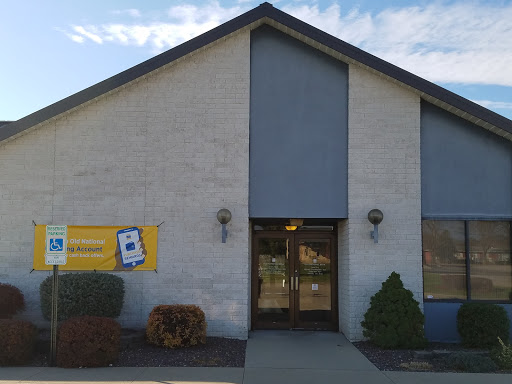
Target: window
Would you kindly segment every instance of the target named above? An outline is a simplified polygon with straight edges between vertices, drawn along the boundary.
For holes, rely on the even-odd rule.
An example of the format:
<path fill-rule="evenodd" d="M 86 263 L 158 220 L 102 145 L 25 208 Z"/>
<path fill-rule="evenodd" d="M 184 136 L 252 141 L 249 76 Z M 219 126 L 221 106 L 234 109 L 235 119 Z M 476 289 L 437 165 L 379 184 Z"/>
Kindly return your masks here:
<path fill-rule="evenodd" d="M 464 223 L 463 221 L 437 221 L 425 220 L 422 227 L 423 237 L 423 263 L 424 299 L 467 299 L 467 286 L 466 277 Z"/>
<path fill-rule="evenodd" d="M 471 298 L 475 300 L 510 300 L 512 288 L 511 279 L 511 273 L 510 222 L 475 221 L 468 222 L 469 230 L 470 265 L 471 287 Z"/>
<path fill-rule="evenodd" d="M 508 301 L 512 299 L 511 228 L 510 222 L 502 221 L 456 221 L 424 220 L 422 224 L 423 248 L 423 265 L 424 299 Z"/>

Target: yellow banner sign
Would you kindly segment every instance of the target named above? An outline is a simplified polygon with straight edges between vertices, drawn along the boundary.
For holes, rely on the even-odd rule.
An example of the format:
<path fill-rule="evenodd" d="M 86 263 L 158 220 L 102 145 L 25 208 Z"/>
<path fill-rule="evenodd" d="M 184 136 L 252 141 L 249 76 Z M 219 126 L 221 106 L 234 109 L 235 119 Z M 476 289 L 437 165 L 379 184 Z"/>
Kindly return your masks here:
<path fill-rule="evenodd" d="M 132 227 L 90 226 L 67 226 L 66 265 L 59 266 L 59 270 L 106 270 L 113 271 L 156 270 L 158 227 L 154 226 Z M 46 225 L 36 225 L 35 230 L 33 269 L 38 270 L 50 270 L 54 267 L 45 263 L 46 241 Z M 52 244 L 54 248 L 60 244 Z"/>

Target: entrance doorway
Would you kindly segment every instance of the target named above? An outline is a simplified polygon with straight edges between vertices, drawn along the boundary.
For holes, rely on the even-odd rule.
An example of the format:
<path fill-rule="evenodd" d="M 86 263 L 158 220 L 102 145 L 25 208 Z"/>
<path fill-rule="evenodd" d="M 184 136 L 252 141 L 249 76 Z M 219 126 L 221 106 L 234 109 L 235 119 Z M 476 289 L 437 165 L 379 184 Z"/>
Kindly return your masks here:
<path fill-rule="evenodd" d="M 337 272 L 336 239 L 334 231 L 327 232 L 301 231 L 255 231 L 253 237 L 252 290 L 252 329 L 305 329 L 338 330 L 337 313 Z"/>

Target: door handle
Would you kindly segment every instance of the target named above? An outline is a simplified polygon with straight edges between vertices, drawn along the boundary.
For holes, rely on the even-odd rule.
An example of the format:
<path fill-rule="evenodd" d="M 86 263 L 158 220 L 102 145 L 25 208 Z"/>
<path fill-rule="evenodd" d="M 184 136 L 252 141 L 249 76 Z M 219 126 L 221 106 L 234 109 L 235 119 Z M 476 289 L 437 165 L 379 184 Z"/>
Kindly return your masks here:
<path fill-rule="evenodd" d="M 290 290 L 292 290 L 293 292 L 294 288 L 294 284 L 293 277 L 291 277 L 290 280 Z"/>
<path fill-rule="evenodd" d="M 299 277 L 295 277 L 295 289 L 298 290 L 299 288 Z"/>

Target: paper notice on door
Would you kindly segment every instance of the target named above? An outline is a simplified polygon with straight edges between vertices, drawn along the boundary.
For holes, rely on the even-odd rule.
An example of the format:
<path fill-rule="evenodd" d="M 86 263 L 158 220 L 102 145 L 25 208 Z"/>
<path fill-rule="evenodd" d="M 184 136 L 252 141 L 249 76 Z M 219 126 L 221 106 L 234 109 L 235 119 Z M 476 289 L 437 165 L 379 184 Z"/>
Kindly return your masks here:
<path fill-rule="evenodd" d="M 312 289 L 313 291 L 317 291 L 318 289 L 318 284 L 312 284 Z"/>

